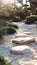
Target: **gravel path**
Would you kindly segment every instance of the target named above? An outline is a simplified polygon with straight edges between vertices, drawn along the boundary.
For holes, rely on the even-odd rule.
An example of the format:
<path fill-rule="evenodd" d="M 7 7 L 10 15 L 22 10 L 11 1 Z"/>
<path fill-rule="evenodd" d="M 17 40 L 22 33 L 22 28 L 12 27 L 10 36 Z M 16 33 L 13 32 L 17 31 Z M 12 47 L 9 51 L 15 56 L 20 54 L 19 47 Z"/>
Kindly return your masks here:
<path fill-rule="evenodd" d="M 14 35 L 10 35 L 4 36 L 4 41 L 3 39 L 2 44 L 0 41 L 0 57 L 1 55 L 6 57 L 12 64 L 13 65 L 34 65 L 37 61 L 37 30 L 36 25 L 24 25 L 24 23 L 19 23 L 21 22 L 17 23 L 14 24 L 17 24 L 19 26 L 19 30 L 18 28 L 17 33 L 23 33 L 27 32 L 31 32 L 33 33 L 28 36 L 33 36 L 35 38 L 36 42 L 35 43 L 31 43 L 26 46 L 29 46 L 33 51 L 34 52 L 30 54 L 29 52 L 29 54 L 19 55 L 10 54 L 10 48 L 14 47 L 15 46 L 17 45 L 13 43 L 12 42 L 13 37 L 14 39 Z"/>

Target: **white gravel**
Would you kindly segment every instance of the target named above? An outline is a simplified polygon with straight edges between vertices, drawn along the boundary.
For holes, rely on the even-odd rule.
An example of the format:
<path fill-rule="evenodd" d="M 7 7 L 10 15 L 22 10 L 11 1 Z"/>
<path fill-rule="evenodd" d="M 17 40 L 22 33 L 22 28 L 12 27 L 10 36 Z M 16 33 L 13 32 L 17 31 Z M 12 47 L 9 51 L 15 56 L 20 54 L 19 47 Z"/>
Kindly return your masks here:
<path fill-rule="evenodd" d="M 7 35 L 7 36 L 4 36 L 4 40 L 2 41 L 2 43 L 0 42 L 0 56 L 2 55 L 2 56 L 5 56 L 12 63 L 12 65 L 34 65 L 37 62 L 37 28 L 34 27 L 34 28 L 33 27 L 31 28 L 31 32 L 33 32 L 34 34 L 29 36 L 33 36 L 36 39 L 36 42 L 35 43 L 31 43 L 26 46 L 29 46 L 33 52 L 34 53 L 24 54 L 24 55 L 15 55 L 15 54 L 10 54 L 10 50 L 12 47 L 17 46 L 16 44 L 12 43 L 13 35 Z M 22 24 L 22 26 L 24 26 L 24 24 Z M 26 24 L 25 26 L 27 26 Z M 21 26 L 21 23 L 20 26 Z M 35 30 L 35 33 L 34 33 Z M 18 23 L 19 24 L 19 23 Z M 30 26 L 30 25 L 29 25 Z M 28 28 L 29 29 L 29 28 Z M 28 30 L 27 30 L 28 31 Z M 36 34 L 35 34 L 36 33 Z"/>

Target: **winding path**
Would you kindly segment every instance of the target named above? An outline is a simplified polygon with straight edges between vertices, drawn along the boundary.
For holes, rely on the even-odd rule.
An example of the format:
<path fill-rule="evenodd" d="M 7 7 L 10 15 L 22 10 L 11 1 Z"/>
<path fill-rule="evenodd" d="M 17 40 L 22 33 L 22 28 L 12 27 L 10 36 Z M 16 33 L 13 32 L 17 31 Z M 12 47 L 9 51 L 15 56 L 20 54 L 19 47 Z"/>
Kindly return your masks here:
<path fill-rule="evenodd" d="M 35 43 L 31 43 L 26 46 L 28 46 L 34 51 L 32 52 L 34 53 L 30 54 L 31 53 L 23 55 L 18 55 L 10 54 L 10 48 L 15 46 L 17 45 L 12 43 L 12 38 L 13 40 L 14 35 L 10 35 L 4 36 L 4 40 L 3 40 L 2 45 L 0 41 L 0 57 L 1 55 L 6 57 L 12 64 L 13 65 L 34 65 L 37 61 L 37 30 L 36 25 L 32 24 L 34 25 L 25 25 L 24 23 L 18 22 L 20 23 L 15 23 L 13 24 L 17 24 L 19 28 L 17 31 L 17 33 L 21 33 L 30 32 L 32 33 L 28 36 L 32 36 L 35 37 L 36 41 Z"/>

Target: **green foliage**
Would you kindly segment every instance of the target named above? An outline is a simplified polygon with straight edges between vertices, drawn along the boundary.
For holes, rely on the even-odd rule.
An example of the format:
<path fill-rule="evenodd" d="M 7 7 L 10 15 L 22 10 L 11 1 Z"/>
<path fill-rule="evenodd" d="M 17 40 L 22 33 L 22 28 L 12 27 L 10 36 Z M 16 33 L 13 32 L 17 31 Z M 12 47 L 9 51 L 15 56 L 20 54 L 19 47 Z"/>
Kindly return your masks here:
<path fill-rule="evenodd" d="M 4 35 L 5 35 L 7 31 L 5 27 L 6 26 L 0 26 L 0 38 Z"/>
<path fill-rule="evenodd" d="M 27 16 L 26 19 L 33 18 L 37 18 L 37 15 L 29 15 L 31 16 Z"/>
<path fill-rule="evenodd" d="M 11 22 L 15 21 L 13 22 L 18 22 L 25 19 L 26 15 L 27 16 L 31 14 L 29 13 L 27 8 L 25 7 L 27 6 L 23 6 L 23 5 L 19 7 L 16 6 L 16 7 L 12 9 L 9 7 L 6 8 L 8 9 L 3 9 L 1 10 L 2 16 L 4 19 L 9 21 L 10 19 L 10 23 Z M 11 21 L 11 20 L 12 20 L 13 21 Z"/>
<path fill-rule="evenodd" d="M 37 15 L 29 15 L 31 16 L 27 16 L 26 19 L 28 21 L 24 22 L 27 24 L 31 24 L 36 22 L 37 20 Z"/>
<path fill-rule="evenodd" d="M 18 26 L 14 24 L 8 24 L 9 27 L 12 27 L 16 29 L 18 28 Z"/>
<path fill-rule="evenodd" d="M 9 62 L 7 62 L 6 65 L 11 65 L 11 63 Z"/>
<path fill-rule="evenodd" d="M 5 59 L 3 56 L 0 56 L 0 65 L 11 65 L 11 63 L 6 60 Z"/>
<path fill-rule="evenodd" d="M 16 33 L 16 30 L 14 30 L 18 28 L 18 26 L 13 24 L 9 24 L 8 26 L 1 26 L 0 24 L 0 37 L 1 39 L 3 35 L 8 34 L 12 34 Z"/>
<path fill-rule="evenodd" d="M 27 8 L 22 5 L 21 7 L 17 8 L 16 9 L 16 16 L 21 18 L 20 19 L 20 20 L 24 20 L 26 16 L 30 15 L 30 13 L 29 13 Z"/>
<path fill-rule="evenodd" d="M 7 30 L 7 34 L 12 34 L 16 33 L 16 32 L 15 28 L 11 27 L 8 27 Z"/>
<path fill-rule="evenodd" d="M 20 17 L 15 15 L 13 19 L 14 22 L 20 22 L 21 21 Z"/>

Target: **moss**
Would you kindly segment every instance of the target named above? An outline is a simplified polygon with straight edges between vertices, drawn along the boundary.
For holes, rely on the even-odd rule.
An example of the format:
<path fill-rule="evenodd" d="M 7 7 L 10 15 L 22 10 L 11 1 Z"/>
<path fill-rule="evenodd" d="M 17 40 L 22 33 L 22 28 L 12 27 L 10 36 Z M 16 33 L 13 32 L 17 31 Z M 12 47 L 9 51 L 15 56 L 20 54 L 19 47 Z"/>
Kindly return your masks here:
<path fill-rule="evenodd" d="M 37 15 L 29 15 L 31 16 L 27 16 L 26 19 L 33 18 L 37 18 Z"/>
<path fill-rule="evenodd" d="M 28 21 L 24 22 L 27 24 L 31 24 L 35 23 L 36 20 L 37 22 L 37 15 L 29 15 L 31 16 L 27 16 L 26 19 Z"/>
<path fill-rule="evenodd" d="M 0 24 L 0 39 L 4 36 L 2 35 L 11 34 L 17 33 L 16 32 L 15 28 L 17 28 L 16 24 L 14 28 L 14 25 L 10 26 L 12 25 L 6 26 L 1 26 Z"/>
<path fill-rule="evenodd" d="M 12 34 L 16 33 L 16 30 L 14 28 L 10 27 L 8 27 L 7 30 L 7 34 Z"/>
<path fill-rule="evenodd" d="M 12 27 L 17 29 L 19 27 L 17 25 L 13 24 L 8 24 L 9 27 Z"/>
<path fill-rule="evenodd" d="M 0 26 L 0 38 L 4 35 L 5 35 L 7 31 L 5 27 L 6 26 Z"/>
<path fill-rule="evenodd" d="M 11 65 L 11 63 L 6 60 L 3 56 L 0 56 L 0 65 Z"/>

